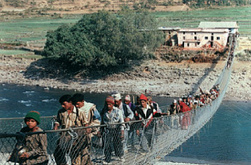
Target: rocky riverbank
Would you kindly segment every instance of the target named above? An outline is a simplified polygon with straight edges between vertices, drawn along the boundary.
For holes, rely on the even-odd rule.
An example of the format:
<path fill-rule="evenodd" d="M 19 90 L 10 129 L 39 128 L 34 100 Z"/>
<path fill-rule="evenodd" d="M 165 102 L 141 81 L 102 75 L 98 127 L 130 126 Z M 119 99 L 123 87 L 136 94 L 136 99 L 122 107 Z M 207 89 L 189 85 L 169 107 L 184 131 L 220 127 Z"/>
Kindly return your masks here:
<path fill-rule="evenodd" d="M 133 94 L 138 94 L 143 93 L 146 91 L 151 94 L 169 97 L 175 97 L 185 95 L 192 92 L 196 92 L 199 86 L 203 89 L 207 89 L 211 88 L 217 79 L 225 63 L 221 60 L 217 64 L 205 63 L 195 63 L 187 61 L 184 61 L 180 63 L 169 63 L 154 61 L 146 61 L 140 66 L 134 67 L 128 71 L 123 72 L 103 77 L 99 79 L 67 78 L 67 76 L 62 77 L 55 72 L 55 66 L 49 66 L 46 60 L 31 60 L 22 58 L 18 59 L 11 57 L 4 57 L 3 55 L 0 59 L 0 72 L 1 78 L 0 83 L 10 83 L 45 87 L 47 89 L 51 88 L 66 89 L 87 92 L 97 92 L 108 93 L 118 91 L 124 94 L 130 93 Z M 251 83 L 251 62 L 245 62 L 235 61 L 231 79 L 225 99 L 231 100 L 251 101 L 251 89 L 250 91 Z"/>

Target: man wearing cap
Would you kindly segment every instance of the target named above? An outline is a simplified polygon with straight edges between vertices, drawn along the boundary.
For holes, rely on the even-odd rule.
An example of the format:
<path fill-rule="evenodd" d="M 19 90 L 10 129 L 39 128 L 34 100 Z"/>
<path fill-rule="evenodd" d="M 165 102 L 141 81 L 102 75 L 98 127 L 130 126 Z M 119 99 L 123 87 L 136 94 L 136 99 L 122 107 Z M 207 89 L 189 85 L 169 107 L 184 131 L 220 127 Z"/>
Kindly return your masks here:
<path fill-rule="evenodd" d="M 128 132 L 128 140 L 130 144 L 131 142 L 132 149 L 136 148 L 134 146 L 134 142 L 135 134 L 136 134 L 135 130 L 137 123 L 133 123 L 131 124 L 130 125 L 130 130 Z M 131 98 L 130 95 L 126 95 L 124 99 L 124 103 L 128 105 L 130 107 L 134 114 L 135 116 L 135 110 L 136 106 L 135 104 L 131 102 Z M 132 120 L 135 120 L 135 118 L 134 116 Z"/>
<path fill-rule="evenodd" d="M 60 97 L 59 102 L 63 108 L 58 111 L 58 112 L 54 126 L 54 130 L 60 129 L 59 128 L 63 129 L 67 129 L 73 127 L 88 126 L 88 125 L 85 113 L 83 111 L 79 111 L 72 103 L 72 99 L 71 95 L 62 95 L 64 96 Z M 69 152 L 69 148 L 66 148 L 69 141 L 70 140 L 66 140 L 67 138 L 65 137 L 69 137 L 68 139 L 72 139 L 68 132 L 61 132 L 61 134 L 60 138 L 57 143 L 57 146 L 54 153 L 55 160 L 58 165 L 64 165 L 68 164 L 66 159 L 65 154 Z M 73 146 L 72 149 L 70 153 L 71 161 L 73 165 L 80 164 L 92 164 L 90 157 L 90 155 L 87 156 L 88 158 L 82 156 L 83 154 L 83 150 L 79 151 L 79 149 L 78 152 L 74 150 Z M 78 137 L 84 140 L 80 142 L 82 144 L 78 143 L 78 148 L 82 145 L 84 145 L 89 142 L 88 138 L 82 138 L 84 137 L 88 137 L 85 135 L 89 132 L 87 130 L 83 130 L 86 131 Z M 77 144 L 75 147 L 77 148 Z"/>
<path fill-rule="evenodd" d="M 174 114 L 174 115 L 180 112 L 180 107 L 178 103 L 177 105 L 177 101 L 175 98 L 173 102 L 170 106 L 170 110 L 169 108 L 170 115 Z"/>
<path fill-rule="evenodd" d="M 171 104 L 169 109 L 168 111 L 171 116 L 171 127 L 174 127 L 175 124 L 178 128 L 179 125 L 178 120 L 179 119 L 177 115 L 174 114 L 178 114 L 180 112 L 180 108 L 179 104 L 178 104 L 176 99 L 174 99 L 172 104 Z"/>
<path fill-rule="evenodd" d="M 124 122 L 128 122 L 134 118 L 134 114 L 130 107 L 126 104 L 122 102 L 122 98 L 120 93 L 115 93 L 117 94 L 111 95 L 114 97 L 115 101 L 115 106 L 119 109 L 120 109 L 123 115 Z M 128 132 L 130 129 L 130 127 L 128 123 L 126 124 L 125 125 L 124 133 L 123 148 L 123 149 L 126 154 L 128 151 L 127 147 L 128 137 Z"/>
<path fill-rule="evenodd" d="M 133 113 L 136 107 L 134 103 L 132 103 L 130 95 L 126 95 L 124 99 L 124 103 L 128 105 L 131 109 L 133 111 Z"/>
<path fill-rule="evenodd" d="M 191 110 L 193 108 L 193 104 L 192 97 L 193 99 L 192 95 L 189 95 L 187 98 L 187 102 L 186 103 L 190 108 Z"/>
<path fill-rule="evenodd" d="M 12 154 L 9 161 L 13 161 L 10 159 L 14 159 L 14 161 L 13 162 L 21 164 L 43 165 L 48 165 L 47 146 L 47 135 L 43 133 L 37 133 L 35 134 L 25 134 L 27 135 L 23 139 L 19 137 L 17 137 L 18 142 L 20 141 L 24 143 L 26 148 L 22 148 L 24 152 L 20 153 L 18 149 L 19 158 L 15 157 L 14 158 Z M 42 132 L 43 130 L 37 126 L 40 124 L 40 116 L 39 112 L 35 111 L 31 111 L 26 114 L 26 115 L 24 119 L 26 126 L 19 131 L 24 133 L 33 132 Z"/>
<path fill-rule="evenodd" d="M 142 122 L 141 133 L 141 144 L 140 144 L 143 151 L 144 152 L 149 152 L 149 151 L 152 146 L 151 147 L 152 141 L 152 137 L 155 132 L 154 126 L 154 122 L 153 117 L 157 117 L 161 114 L 157 113 L 157 110 L 147 104 L 147 98 L 143 93 L 142 95 L 141 93 L 140 98 L 141 105 L 135 109 L 135 116 L 136 120 L 143 120 Z M 137 135 L 140 135 L 140 131 L 138 127 L 137 130 Z"/>
<path fill-rule="evenodd" d="M 124 120 L 123 115 L 121 110 L 114 106 L 115 102 L 114 98 L 112 96 L 108 96 L 105 101 L 105 109 L 102 118 L 101 124 L 106 124 L 107 126 L 105 129 L 103 134 L 104 138 L 104 147 L 105 159 L 102 164 L 109 164 L 111 160 L 111 155 L 113 147 L 115 151 L 115 155 L 119 157 L 120 161 L 124 162 L 125 161 L 123 157 L 124 154 L 123 149 L 122 141 L 124 137 L 124 129 L 125 125 L 123 124 Z"/>
<path fill-rule="evenodd" d="M 193 104 L 193 108 L 195 111 L 198 107 L 198 101 L 196 100 L 194 100 Z"/>

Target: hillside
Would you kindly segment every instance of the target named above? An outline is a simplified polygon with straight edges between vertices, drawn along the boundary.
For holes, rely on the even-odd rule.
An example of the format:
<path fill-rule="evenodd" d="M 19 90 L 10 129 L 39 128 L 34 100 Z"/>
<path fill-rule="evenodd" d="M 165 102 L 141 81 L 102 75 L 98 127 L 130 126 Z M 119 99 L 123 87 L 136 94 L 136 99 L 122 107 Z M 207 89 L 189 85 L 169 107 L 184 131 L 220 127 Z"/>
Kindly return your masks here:
<path fill-rule="evenodd" d="M 13 16 L 29 17 L 33 15 L 51 15 L 60 14 L 58 15 L 67 14 L 76 14 L 93 13 L 102 10 L 114 11 L 115 12 L 119 10 L 123 7 L 133 9 L 138 9 L 142 8 L 147 9 L 151 11 L 187 11 L 191 8 L 200 8 L 207 7 L 211 8 L 216 6 L 233 6 L 250 5 L 251 2 L 246 0 L 225 0 L 219 1 L 209 0 L 205 1 L 197 0 L 143 0 L 145 1 L 139 0 L 86 0 L 0 0 L 0 15 L 9 17 L 15 15 Z"/>
<path fill-rule="evenodd" d="M 0 11 L 1 15 L 11 15 L 28 16 L 32 15 L 63 14 L 80 14 L 98 12 L 96 11 L 103 10 L 116 11 L 120 10 L 122 6 L 126 6 L 132 9 L 136 9 L 142 7 L 147 8 L 154 11 L 180 11 L 180 10 L 184 11 L 189 10 L 188 6 L 182 3 L 182 0 L 158 0 L 153 2 L 147 1 L 142 1 L 138 0 L 134 1 L 122 0 L 118 1 L 114 0 L 35 0 L 37 1 L 31 0 L 0 0 Z"/>

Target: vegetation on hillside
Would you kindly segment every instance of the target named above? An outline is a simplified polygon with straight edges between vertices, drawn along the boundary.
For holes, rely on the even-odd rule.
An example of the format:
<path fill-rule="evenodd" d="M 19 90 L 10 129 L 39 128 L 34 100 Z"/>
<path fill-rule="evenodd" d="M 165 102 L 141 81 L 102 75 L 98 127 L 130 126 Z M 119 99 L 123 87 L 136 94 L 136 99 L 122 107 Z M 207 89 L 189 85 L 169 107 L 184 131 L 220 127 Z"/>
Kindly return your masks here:
<path fill-rule="evenodd" d="M 128 10 L 127 11 L 123 11 L 116 15 L 105 11 L 101 11 L 97 13 L 84 15 L 82 19 L 72 27 L 66 25 L 60 26 L 57 30 L 48 32 L 47 35 L 47 40 L 44 49 L 44 56 L 53 58 L 67 65 L 72 70 L 84 70 L 87 72 L 95 70 L 96 71 L 105 71 L 108 69 L 115 68 L 119 69 L 120 66 L 127 64 L 132 60 L 142 60 L 151 57 L 156 47 L 157 47 L 164 42 L 164 36 L 162 32 L 156 30 L 157 26 L 156 19 L 147 12 L 136 13 Z"/>
<path fill-rule="evenodd" d="M 82 0 L 75 1 L 73 0 L 65 0 L 61 3 L 60 0 L 46 0 L 42 1 L 26 0 L 2 0 L 0 3 L 0 8 L 6 8 L 13 7 L 18 9 L 16 10 L 4 10 L 0 11 L 4 15 L 18 15 L 24 17 L 34 15 L 46 15 L 59 16 L 61 15 L 56 13 L 67 12 L 73 12 L 73 13 L 77 10 L 81 12 L 82 11 L 90 13 L 95 13 L 101 9 L 118 12 L 121 6 L 125 6 L 135 10 L 142 9 L 147 9 L 153 11 L 158 11 L 158 7 L 169 6 L 178 6 L 179 10 L 181 5 L 185 4 L 191 8 L 199 8 L 221 6 L 236 6 L 251 5 L 251 0 L 163 0 L 154 0 L 134 1 L 130 1 L 122 0 L 118 1 L 112 0 L 97 0 L 99 1 L 93 0 L 88 1 Z M 25 10 L 18 10 L 22 8 Z"/>
<path fill-rule="evenodd" d="M 217 6 L 233 6 L 250 5 L 251 3 L 251 2 L 247 0 L 179 0 L 181 1 L 173 0 L 164 1 L 154 0 L 145 0 L 147 1 L 143 1 L 135 2 L 133 6 L 135 10 L 136 9 L 142 8 L 146 9 L 150 9 L 154 10 L 156 6 L 162 5 L 166 6 L 170 6 L 179 5 L 185 4 L 192 8 L 208 7 Z"/>
<path fill-rule="evenodd" d="M 183 0 L 183 3 L 189 5 L 191 7 L 199 7 L 216 6 L 235 6 L 246 5 L 250 4 L 250 2 L 246 0 Z"/>

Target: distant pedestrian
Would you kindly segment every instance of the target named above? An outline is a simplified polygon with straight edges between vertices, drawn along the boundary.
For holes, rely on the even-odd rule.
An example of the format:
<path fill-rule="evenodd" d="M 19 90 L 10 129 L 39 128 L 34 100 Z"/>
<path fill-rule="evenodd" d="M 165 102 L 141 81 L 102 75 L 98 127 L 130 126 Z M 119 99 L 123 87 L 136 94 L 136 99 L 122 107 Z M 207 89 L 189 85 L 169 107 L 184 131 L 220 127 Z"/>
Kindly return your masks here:
<path fill-rule="evenodd" d="M 115 105 L 120 111 L 121 109 L 121 111 L 123 115 L 124 122 L 128 122 L 132 120 L 134 118 L 134 114 L 130 107 L 126 104 L 122 102 L 122 98 L 120 93 L 115 93 L 117 94 L 111 95 L 114 97 L 115 101 Z M 129 123 L 126 123 L 125 125 L 124 134 L 124 138 L 122 142 L 123 144 L 123 149 L 126 154 L 128 151 L 127 145 L 128 139 L 128 133 L 130 129 L 130 127 Z"/>
<path fill-rule="evenodd" d="M 132 149 L 135 149 L 135 139 L 136 131 L 135 129 L 137 125 L 137 123 L 131 123 L 130 126 L 130 128 L 128 132 L 128 140 L 131 145 Z M 126 104 L 130 107 L 133 112 L 134 116 L 132 120 L 135 120 L 135 110 L 136 106 L 131 100 L 131 99 L 130 95 L 126 95 L 124 99 L 124 103 Z"/>
<path fill-rule="evenodd" d="M 125 125 L 123 124 L 124 120 L 122 111 L 116 107 L 114 106 L 115 102 L 114 98 L 112 96 L 108 96 L 105 101 L 106 103 L 102 114 L 102 120 L 101 124 L 106 124 L 107 126 L 104 130 L 102 134 L 104 141 L 104 150 L 105 158 L 103 162 L 103 164 L 109 164 L 111 161 L 112 151 L 114 148 L 115 154 L 115 155 L 119 157 L 120 161 L 123 162 L 125 161 L 123 157 L 124 153 L 123 148 L 122 141 L 124 138 L 124 131 Z"/>

